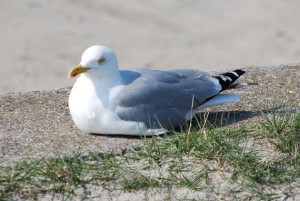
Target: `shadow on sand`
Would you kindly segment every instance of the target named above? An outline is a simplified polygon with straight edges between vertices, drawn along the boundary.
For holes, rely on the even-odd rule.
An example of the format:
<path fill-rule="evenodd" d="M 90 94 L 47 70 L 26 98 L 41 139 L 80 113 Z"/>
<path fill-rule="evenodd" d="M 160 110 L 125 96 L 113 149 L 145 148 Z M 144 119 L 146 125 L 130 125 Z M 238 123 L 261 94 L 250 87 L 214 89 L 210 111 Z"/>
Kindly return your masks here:
<path fill-rule="evenodd" d="M 197 127 L 202 126 L 205 124 L 214 128 L 218 128 L 231 125 L 232 124 L 252 118 L 259 115 L 265 111 L 252 112 L 254 111 L 221 111 L 217 112 L 205 112 L 199 113 L 192 119 L 192 123 L 193 127 L 191 128 L 197 129 Z"/>
<path fill-rule="evenodd" d="M 256 112 L 250 111 L 222 111 L 218 112 L 202 112 L 195 115 L 191 122 L 192 128 L 192 130 L 199 130 L 203 125 L 207 125 L 212 127 L 214 128 L 218 128 L 230 125 L 247 119 L 252 118 L 261 114 L 266 111 L 254 111 Z M 151 136 L 139 136 L 117 135 L 95 134 L 91 133 L 91 135 L 98 136 L 103 136 L 111 138 L 121 138 L 132 139 L 151 138 Z M 190 124 L 190 122 L 187 122 L 184 126 L 177 128 L 173 130 L 177 132 L 186 131 L 188 127 Z M 161 137 L 172 135 L 173 131 L 170 131 L 169 133 L 161 135 Z"/>

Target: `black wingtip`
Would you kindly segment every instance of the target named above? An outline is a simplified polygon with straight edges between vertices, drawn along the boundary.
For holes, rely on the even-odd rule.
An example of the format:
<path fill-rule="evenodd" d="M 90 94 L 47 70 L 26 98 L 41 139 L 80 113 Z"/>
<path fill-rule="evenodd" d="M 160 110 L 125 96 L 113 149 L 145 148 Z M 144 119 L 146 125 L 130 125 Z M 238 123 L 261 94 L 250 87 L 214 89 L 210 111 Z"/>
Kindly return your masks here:
<path fill-rule="evenodd" d="M 233 83 L 242 75 L 246 72 L 245 71 L 240 69 L 236 69 L 238 70 L 235 70 L 231 72 L 227 72 L 219 75 L 220 76 L 215 76 L 214 78 L 218 79 L 219 82 L 222 88 L 221 92 L 227 88 Z"/>

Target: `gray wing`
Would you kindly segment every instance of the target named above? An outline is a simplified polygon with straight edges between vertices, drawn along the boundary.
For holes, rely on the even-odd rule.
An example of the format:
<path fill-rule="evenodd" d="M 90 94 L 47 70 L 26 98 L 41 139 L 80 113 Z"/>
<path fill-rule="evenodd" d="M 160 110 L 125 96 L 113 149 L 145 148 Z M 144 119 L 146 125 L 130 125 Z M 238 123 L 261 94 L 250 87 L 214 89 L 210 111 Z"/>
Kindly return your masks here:
<path fill-rule="evenodd" d="M 143 122 L 150 128 L 159 128 L 163 127 L 169 129 L 175 128 L 186 122 L 186 116 L 191 111 L 193 98 L 194 96 L 193 110 L 198 108 L 202 104 L 209 98 L 216 95 L 220 92 L 221 87 L 216 80 L 203 71 L 182 69 L 169 71 L 150 70 L 125 71 L 121 71 L 122 77 L 124 81 L 124 87 L 122 91 L 115 96 L 113 100 L 116 104 L 115 112 L 121 119 L 125 120 Z"/>

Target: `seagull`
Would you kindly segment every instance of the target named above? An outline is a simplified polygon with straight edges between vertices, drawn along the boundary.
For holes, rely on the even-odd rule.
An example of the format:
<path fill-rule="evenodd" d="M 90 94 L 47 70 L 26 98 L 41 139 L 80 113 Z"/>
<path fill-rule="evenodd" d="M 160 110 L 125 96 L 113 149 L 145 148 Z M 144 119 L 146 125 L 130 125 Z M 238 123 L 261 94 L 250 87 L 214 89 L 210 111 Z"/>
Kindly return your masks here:
<path fill-rule="evenodd" d="M 195 114 L 200 110 L 204 108 L 225 103 L 239 100 L 240 96 L 236 94 L 221 94 L 221 92 L 227 89 L 233 88 L 238 85 L 233 84 L 245 71 L 239 69 L 234 71 L 221 74 L 218 76 L 211 76 L 207 73 L 203 71 L 192 69 L 160 70 L 141 69 L 129 70 L 119 70 L 117 58 L 115 52 L 109 48 L 99 45 L 95 45 L 86 49 L 82 55 L 80 64 L 72 68 L 69 72 L 69 77 L 78 77 L 71 91 L 69 98 L 69 107 L 72 118 L 76 126 L 85 133 L 111 135 L 122 135 L 145 136 L 160 135 L 171 131 L 192 119 Z"/>

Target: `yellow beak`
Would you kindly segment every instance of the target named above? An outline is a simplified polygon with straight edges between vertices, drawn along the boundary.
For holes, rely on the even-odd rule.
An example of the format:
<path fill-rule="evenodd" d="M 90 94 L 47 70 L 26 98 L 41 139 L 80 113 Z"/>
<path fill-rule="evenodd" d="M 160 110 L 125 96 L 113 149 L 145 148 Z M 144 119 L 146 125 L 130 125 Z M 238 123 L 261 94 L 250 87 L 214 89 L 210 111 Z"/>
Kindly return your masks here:
<path fill-rule="evenodd" d="M 87 72 L 87 71 L 91 69 L 89 68 L 83 67 L 82 65 L 79 65 L 74 67 L 69 71 L 68 78 L 73 77 L 75 77 L 80 74 L 83 73 Z"/>

